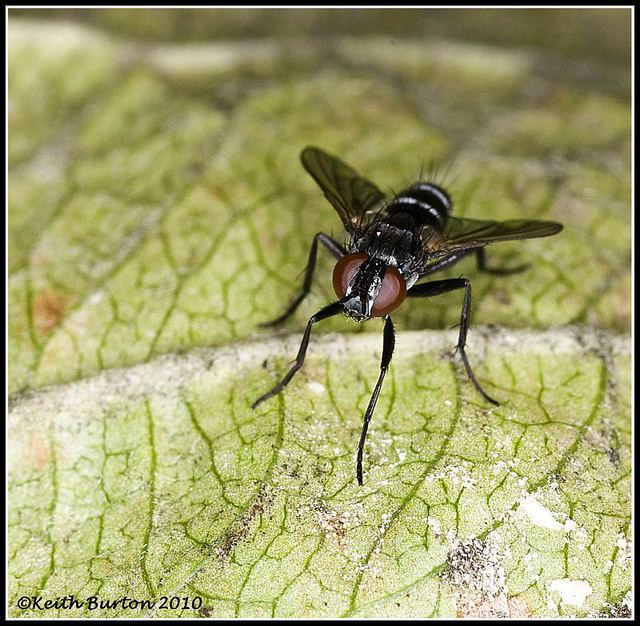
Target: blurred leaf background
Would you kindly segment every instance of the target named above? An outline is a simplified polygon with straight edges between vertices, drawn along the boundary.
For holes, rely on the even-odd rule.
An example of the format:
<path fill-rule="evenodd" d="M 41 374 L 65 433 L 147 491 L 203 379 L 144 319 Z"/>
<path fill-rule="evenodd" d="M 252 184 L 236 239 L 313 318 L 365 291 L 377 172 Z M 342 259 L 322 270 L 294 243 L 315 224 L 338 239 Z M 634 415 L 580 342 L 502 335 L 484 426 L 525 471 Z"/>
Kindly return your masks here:
<path fill-rule="evenodd" d="M 291 286 L 302 269 L 313 234 L 322 228 L 342 238 L 340 223 L 297 162 L 301 147 L 314 143 L 341 156 L 384 189 L 399 189 L 433 161 L 446 171 L 457 213 L 477 217 L 549 217 L 566 223 L 566 232 L 553 240 L 499 246 L 498 262 L 531 261 L 534 269 L 524 277 L 502 280 L 479 275 L 474 283 L 474 322 L 526 327 L 581 322 L 619 331 L 629 330 L 630 258 L 628 11 L 624 10 L 104 10 L 11 11 L 10 48 L 10 392 L 71 380 L 107 367 L 141 362 L 161 353 L 197 345 L 219 345 L 255 333 L 256 322 L 274 317 L 291 295 Z M 454 295 L 404 307 L 396 317 L 404 328 L 443 328 L 458 322 Z M 316 293 L 291 326 L 300 328 L 310 313 L 331 297 L 328 263 L 321 262 Z M 325 330 L 353 328 L 339 320 L 322 325 Z"/>

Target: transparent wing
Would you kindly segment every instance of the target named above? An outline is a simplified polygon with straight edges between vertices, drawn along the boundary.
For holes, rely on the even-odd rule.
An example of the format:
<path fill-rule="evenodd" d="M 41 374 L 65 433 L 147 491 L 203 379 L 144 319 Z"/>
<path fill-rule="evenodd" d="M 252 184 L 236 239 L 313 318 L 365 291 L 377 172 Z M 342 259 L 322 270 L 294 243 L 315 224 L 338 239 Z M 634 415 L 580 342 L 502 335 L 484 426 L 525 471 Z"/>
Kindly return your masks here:
<path fill-rule="evenodd" d="M 563 226 L 557 222 L 533 220 L 521 220 L 491 221 L 449 217 L 442 233 L 428 231 L 422 236 L 426 252 L 451 251 L 479 247 L 495 242 L 551 236 L 561 231 Z"/>
<path fill-rule="evenodd" d="M 386 196 L 374 184 L 362 177 L 354 170 L 337 158 L 328 154 L 316 147 L 306 147 L 301 154 L 301 160 L 305 168 L 320 187 L 329 201 L 339 214 L 347 231 L 352 233 L 360 228 L 364 216 L 383 202 Z"/>

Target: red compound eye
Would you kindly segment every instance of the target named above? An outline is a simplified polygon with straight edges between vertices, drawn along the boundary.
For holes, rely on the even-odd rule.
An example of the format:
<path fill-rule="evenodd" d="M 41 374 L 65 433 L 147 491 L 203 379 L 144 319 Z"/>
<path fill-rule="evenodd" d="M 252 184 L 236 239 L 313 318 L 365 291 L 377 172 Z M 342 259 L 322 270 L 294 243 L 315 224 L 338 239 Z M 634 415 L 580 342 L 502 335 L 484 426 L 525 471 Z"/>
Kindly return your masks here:
<path fill-rule="evenodd" d="M 372 308 L 372 315 L 376 317 L 381 317 L 388 314 L 400 306 L 406 297 L 406 284 L 403 277 L 395 267 L 388 266 L 386 270 L 382 285 Z"/>
<path fill-rule="evenodd" d="M 373 305 L 371 313 L 376 317 L 385 316 L 400 306 L 406 297 L 406 284 L 403 277 L 396 268 L 389 266 L 386 270 L 380 290 Z M 341 258 L 336 265 L 333 272 L 333 285 L 338 298 L 344 297 L 350 281 L 359 267 L 369 258 L 365 253 L 350 253 Z"/>
<path fill-rule="evenodd" d="M 339 298 L 344 297 L 350 281 L 358 268 L 362 263 L 368 259 L 367 255 L 363 253 L 351 253 L 342 257 L 334 267 L 333 276 L 333 284 L 335 292 Z"/>

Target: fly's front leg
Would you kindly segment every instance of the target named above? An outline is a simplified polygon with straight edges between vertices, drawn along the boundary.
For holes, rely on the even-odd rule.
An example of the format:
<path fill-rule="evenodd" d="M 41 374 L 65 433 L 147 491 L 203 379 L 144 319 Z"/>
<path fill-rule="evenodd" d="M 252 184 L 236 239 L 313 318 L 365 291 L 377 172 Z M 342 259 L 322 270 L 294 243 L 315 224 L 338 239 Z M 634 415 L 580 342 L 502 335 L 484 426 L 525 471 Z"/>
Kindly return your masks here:
<path fill-rule="evenodd" d="M 358 448 L 357 461 L 357 478 L 359 485 L 363 485 L 363 475 L 362 464 L 364 448 L 368 427 L 380 393 L 385 375 L 387 371 L 393 354 L 395 343 L 395 334 L 393 324 L 391 318 L 387 315 L 384 330 L 382 358 L 380 368 L 380 374 L 365 414 Z"/>
<path fill-rule="evenodd" d="M 486 262 L 485 252 L 483 247 L 479 247 L 476 251 L 477 266 L 479 270 L 485 273 L 496 275 L 509 275 L 518 273 L 524 271 L 531 266 L 528 264 L 524 264 L 511 268 L 493 268 L 487 267 Z"/>
<path fill-rule="evenodd" d="M 335 302 L 325 307 L 312 316 L 308 321 L 298 353 L 296 358 L 296 362 L 285 376 L 282 381 L 268 392 L 256 400 L 251 406 L 254 409 L 261 403 L 281 391 L 289 382 L 294 375 L 303 365 L 310 337 L 311 328 L 313 324 L 343 311 L 341 302 Z"/>
<path fill-rule="evenodd" d="M 493 404 L 496 405 L 500 404 L 484 392 L 474 375 L 465 352 L 466 338 L 469 325 L 469 317 L 471 301 L 471 286 L 469 280 L 462 278 L 456 279 L 449 279 L 432 282 L 414 286 L 406 295 L 413 298 L 438 296 L 437 295 L 464 288 L 465 292 L 460 320 L 460 328 L 457 346 L 459 350 L 468 375 L 476 390 L 482 395 L 484 399 Z"/>
<path fill-rule="evenodd" d="M 310 291 L 316 263 L 318 244 L 319 240 L 338 260 L 347 253 L 343 247 L 325 233 L 320 232 L 315 235 L 310 252 L 308 262 L 305 271 L 305 276 L 303 286 L 301 291 L 282 315 L 272 321 L 260 324 L 263 327 L 270 327 L 278 325 L 283 322 L 291 316 Z"/>

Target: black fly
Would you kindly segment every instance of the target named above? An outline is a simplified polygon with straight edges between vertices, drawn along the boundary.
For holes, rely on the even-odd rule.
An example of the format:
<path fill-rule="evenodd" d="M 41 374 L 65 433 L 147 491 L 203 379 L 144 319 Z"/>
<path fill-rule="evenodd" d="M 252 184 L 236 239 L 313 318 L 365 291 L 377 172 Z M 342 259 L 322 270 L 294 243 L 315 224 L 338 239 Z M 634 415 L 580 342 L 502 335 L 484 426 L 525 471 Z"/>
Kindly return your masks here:
<path fill-rule="evenodd" d="M 286 321 L 310 292 L 319 241 L 338 259 L 333 272 L 333 285 L 339 300 L 321 309 L 310 318 L 305 330 L 295 363 L 280 383 L 253 403 L 253 408 L 282 390 L 303 365 L 313 324 L 341 312 L 359 322 L 380 316 L 385 319 L 380 374 L 365 414 L 357 455 L 357 480 L 362 485 L 362 459 L 367 431 L 394 349 L 395 335 L 390 313 L 400 306 L 406 297 L 429 297 L 464 288 L 464 296 L 457 347 L 471 382 L 486 401 L 498 405 L 481 387 L 474 375 L 465 352 L 471 300 L 471 285 L 466 278 L 454 278 L 416 284 L 419 279 L 451 266 L 474 252 L 480 271 L 503 275 L 522 271 L 526 266 L 504 269 L 490 268 L 485 265 L 484 246 L 493 242 L 550 236 L 562 231 L 562 225 L 556 222 L 533 220 L 490 221 L 451 217 L 451 199 L 444 189 L 433 183 L 419 182 L 402 191 L 389 202 L 378 188 L 340 160 L 315 147 L 306 147 L 301 154 L 302 164 L 317 183 L 339 215 L 350 238 L 348 250 L 323 232 L 316 234 L 309 255 L 302 290 L 282 315 L 264 326 L 273 326 Z"/>

